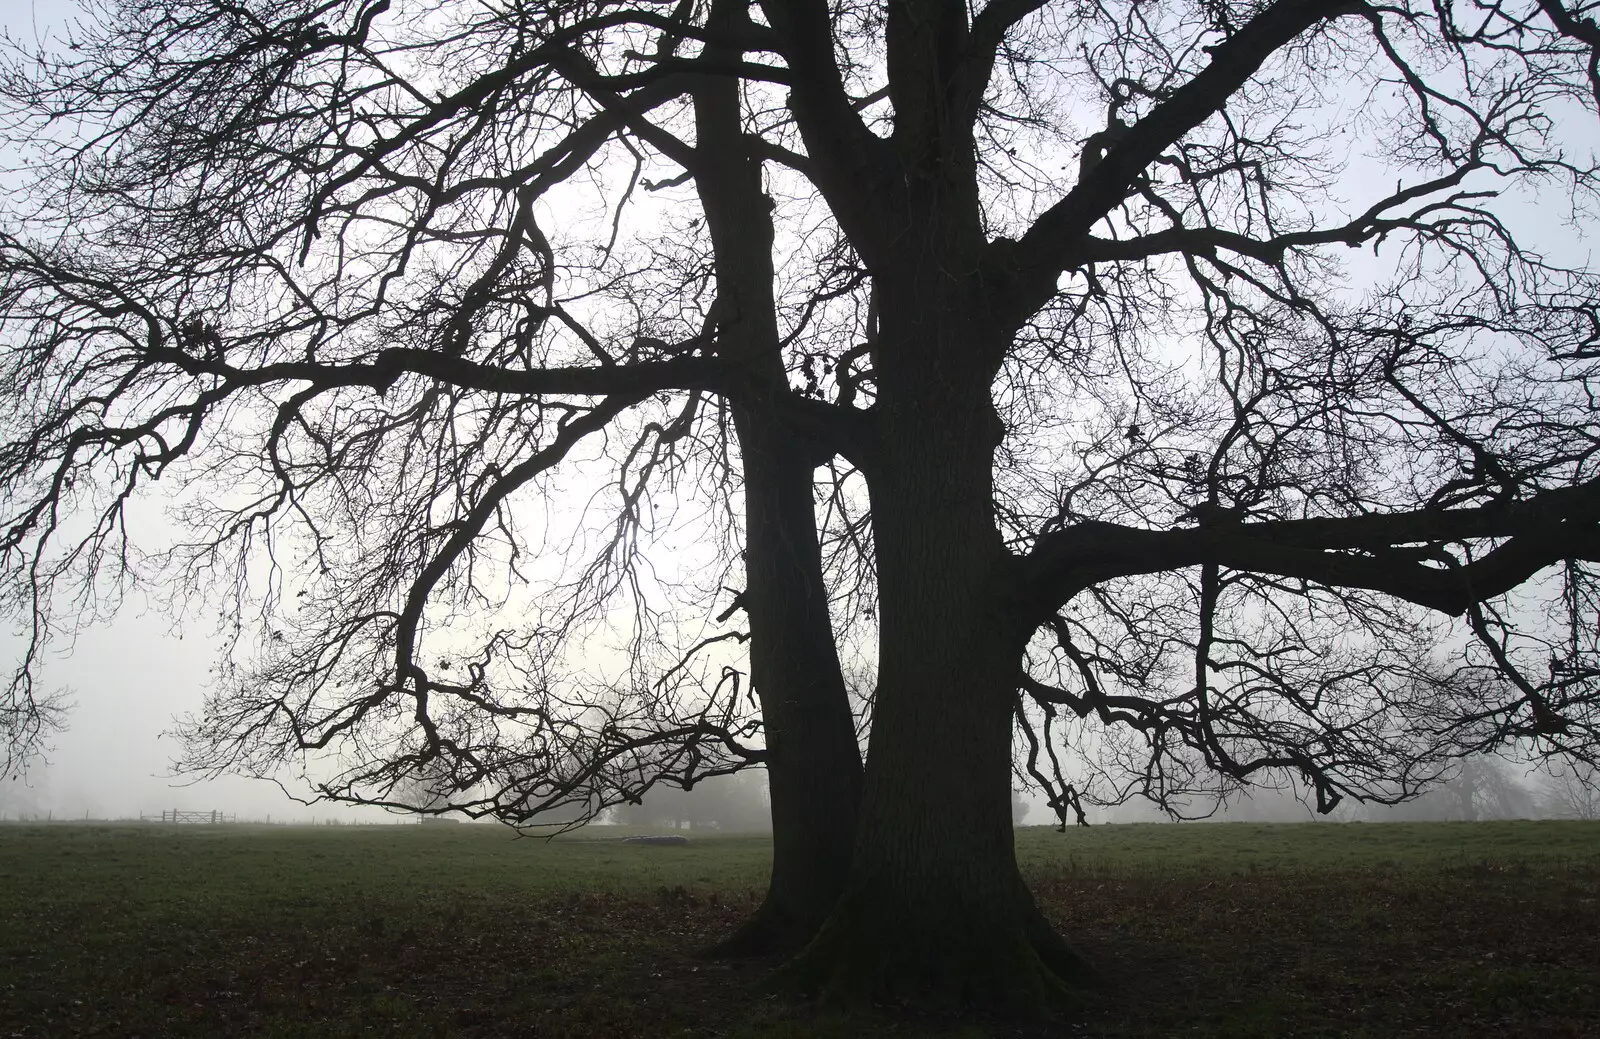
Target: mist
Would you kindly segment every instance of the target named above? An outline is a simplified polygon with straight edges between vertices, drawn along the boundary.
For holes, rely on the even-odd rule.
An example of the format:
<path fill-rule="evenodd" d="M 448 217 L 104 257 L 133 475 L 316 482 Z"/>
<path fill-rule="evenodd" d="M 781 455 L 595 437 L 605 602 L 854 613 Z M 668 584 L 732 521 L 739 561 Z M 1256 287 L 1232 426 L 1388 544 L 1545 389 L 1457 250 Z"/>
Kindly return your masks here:
<path fill-rule="evenodd" d="M 24 775 L 0 785 L 0 818 L 133 819 L 167 810 L 217 812 L 246 821 L 382 821 L 399 819 L 380 810 L 298 802 L 271 782 L 228 776 L 208 780 L 174 775 L 170 764 L 177 746 L 163 735 L 179 715 L 199 709 L 210 669 L 219 652 L 215 642 L 190 630 L 179 630 L 157 613 L 126 610 L 112 623 L 92 626 L 71 643 L 57 644 L 39 671 L 43 688 L 65 690 L 70 705 L 66 730 L 53 737 L 46 756 L 31 761 Z M 286 775 L 285 784 L 298 795 L 306 792 Z"/>

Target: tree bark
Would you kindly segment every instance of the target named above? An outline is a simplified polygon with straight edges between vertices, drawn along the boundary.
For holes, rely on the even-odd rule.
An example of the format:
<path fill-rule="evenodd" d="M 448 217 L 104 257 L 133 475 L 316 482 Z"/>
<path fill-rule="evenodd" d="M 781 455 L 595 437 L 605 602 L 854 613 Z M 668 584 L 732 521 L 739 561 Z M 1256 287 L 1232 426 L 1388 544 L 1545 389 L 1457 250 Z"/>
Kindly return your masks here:
<path fill-rule="evenodd" d="M 750 630 L 751 682 L 761 706 L 767 744 L 773 832 L 773 866 L 767 897 L 751 919 L 712 952 L 733 955 L 787 954 L 809 942 L 838 899 L 847 874 L 862 783 L 861 758 L 833 635 L 812 500 L 814 463 L 811 451 L 761 409 L 741 404 L 732 409 L 744 475 L 747 582 L 743 600 Z M 709 77 L 696 89 L 696 180 L 715 249 L 719 314 L 717 348 L 721 356 L 742 365 L 758 385 L 770 385 L 775 395 L 787 390 L 773 291 L 771 201 L 763 190 L 761 160 L 742 131 L 738 85 L 731 78 Z M 744 3 L 718 0 L 710 14 L 713 26 L 735 31 L 748 20 Z"/>
<path fill-rule="evenodd" d="M 787 954 L 808 943 L 837 902 L 847 875 L 862 784 L 861 760 L 831 628 L 813 510 L 811 466 L 782 445 L 780 430 L 740 411 L 735 416 L 744 463 L 747 530 L 745 603 L 750 625 L 751 681 L 761 704 L 767 743 L 773 831 L 773 867 L 768 893 L 757 913 L 716 951 L 737 955 Z"/>
<path fill-rule="evenodd" d="M 1010 810 L 1011 738 L 1016 673 L 1027 630 L 1005 589 L 1010 560 L 992 516 L 992 466 L 1002 427 L 989 397 L 994 351 L 983 321 L 963 311 L 961 287 L 934 273 L 917 281 L 940 291 L 898 291 L 892 276 L 878 281 L 885 303 L 880 349 L 874 358 L 879 390 L 879 455 L 867 474 L 871 490 L 880 600 L 880 666 L 864 795 L 849 879 L 839 905 L 813 943 L 779 973 L 779 984 L 847 1001 L 911 1001 L 1039 1012 L 1070 998 L 1069 984 L 1089 977 L 1083 961 L 1055 935 L 1034 904 L 1016 868 Z"/>

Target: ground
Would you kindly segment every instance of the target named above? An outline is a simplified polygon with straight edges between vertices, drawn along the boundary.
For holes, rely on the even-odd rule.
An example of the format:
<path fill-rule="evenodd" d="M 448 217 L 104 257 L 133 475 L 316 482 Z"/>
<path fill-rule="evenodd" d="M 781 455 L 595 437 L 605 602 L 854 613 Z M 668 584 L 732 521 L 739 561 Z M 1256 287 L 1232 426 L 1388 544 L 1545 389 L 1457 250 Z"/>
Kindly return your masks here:
<path fill-rule="evenodd" d="M 1600 823 L 1103 826 L 1061 834 L 1032 828 L 1018 834 L 1019 857 L 1042 907 L 1110 979 L 1079 1016 L 1043 1027 L 919 1016 L 894 1008 L 849 1020 L 762 994 L 763 963 L 715 963 L 696 956 L 756 906 L 770 849 L 762 838 L 714 837 L 683 847 L 635 846 L 583 838 L 543 842 L 489 827 L 267 827 L 58 824 L 0 824 L 0 1039 L 79 1036 L 728 1037 L 732 1039 L 1041 1036 L 1600 1036 Z"/>

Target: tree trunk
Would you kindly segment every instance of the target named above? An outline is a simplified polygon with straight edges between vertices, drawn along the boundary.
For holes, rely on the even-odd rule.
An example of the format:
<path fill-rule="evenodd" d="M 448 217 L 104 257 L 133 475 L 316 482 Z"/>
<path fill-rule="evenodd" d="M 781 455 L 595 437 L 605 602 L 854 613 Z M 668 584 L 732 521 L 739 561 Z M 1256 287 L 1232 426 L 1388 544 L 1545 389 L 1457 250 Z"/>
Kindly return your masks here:
<path fill-rule="evenodd" d="M 734 416 L 744 474 L 747 579 L 744 601 L 750 632 L 751 682 L 761 706 L 767 744 L 773 832 L 773 867 L 766 899 L 751 919 L 713 952 L 732 955 L 793 953 L 813 937 L 841 894 L 848 869 L 862 784 L 861 757 L 835 645 L 822 569 L 812 494 L 814 465 L 808 451 L 767 413 L 736 406 Z M 717 351 L 778 393 L 787 388 L 773 295 L 771 201 L 763 190 L 761 160 L 743 134 L 737 83 L 729 77 L 709 77 L 696 89 L 696 181 L 715 248 L 718 303 Z M 710 22 L 732 33 L 749 22 L 744 3 L 736 0 L 716 0 Z M 737 58 L 737 51 L 711 47 L 710 55 Z"/>
<path fill-rule="evenodd" d="M 750 625 L 751 680 L 762 707 L 767 746 L 773 833 L 773 868 L 767 897 L 754 916 L 717 950 L 724 953 L 762 955 L 794 952 L 812 938 L 839 898 L 848 872 L 862 782 L 861 759 L 833 637 L 813 512 L 811 466 L 780 444 L 780 431 L 736 412 L 744 465 L 747 526 L 745 603 Z"/>
<path fill-rule="evenodd" d="M 864 795 L 850 875 L 842 900 L 815 940 L 778 975 L 781 984 L 841 999 L 975 1005 L 1005 1010 L 1041 1011 L 1069 997 L 1067 983 L 1088 977 L 1082 961 L 1055 935 L 1034 904 L 1017 872 L 1010 812 L 1011 738 L 1015 678 L 1027 632 L 1008 604 L 1004 588 L 1009 559 L 992 516 L 992 463 L 1002 428 L 990 400 L 982 328 L 949 304 L 960 294 L 926 295 L 895 307 L 891 285 L 877 367 L 881 455 L 866 474 L 871 488 L 880 598 L 880 666 Z"/>

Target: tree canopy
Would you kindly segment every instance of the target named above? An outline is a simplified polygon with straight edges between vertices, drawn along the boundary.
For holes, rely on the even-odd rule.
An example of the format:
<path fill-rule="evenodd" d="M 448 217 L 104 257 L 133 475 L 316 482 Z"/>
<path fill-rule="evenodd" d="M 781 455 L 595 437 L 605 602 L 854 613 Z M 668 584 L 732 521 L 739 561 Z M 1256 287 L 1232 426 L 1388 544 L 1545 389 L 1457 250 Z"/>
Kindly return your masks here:
<path fill-rule="evenodd" d="M 514 820 L 767 763 L 780 862 L 830 858 L 785 944 L 806 947 L 781 976 L 800 989 L 1037 1005 L 1083 968 L 1031 905 L 1008 844 L 1013 765 L 1045 786 L 1060 816 L 1137 792 L 1180 807 L 1185 795 L 1289 771 L 1329 810 L 1343 797 L 1405 798 L 1461 755 L 1508 745 L 1593 763 L 1597 744 L 1596 274 L 1577 242 L 1593 214 L 1600 36 L 1589 7 L 1549 0 L 1455 3 L 989 0 L 445 3 L 125 0 L 93 5 L 59 50 L 13 54 L 1 81 L 7 142 L 23 156 L 0 240 L 5 602 L 33 634 L 4 704 L 10 746 L 30 750 L 57 708 L 32 685 L 42 642 L 140 582 L 218 605 L 237 644 L 187 734 L 191 768 L 269 772 L 312 752 L 323 796 L 381 803 L 417 775 L 439 778 L 467 810 Z M 838 645 L 863 645 L 876 670 L 864 777 Z M 173 487 L 166 527 L 135 511 L 156 482 Z"/>

